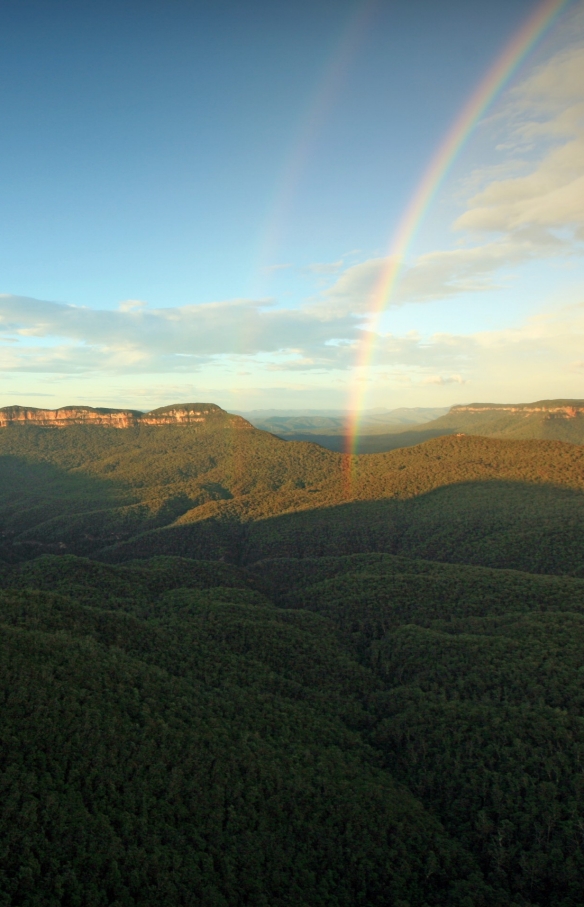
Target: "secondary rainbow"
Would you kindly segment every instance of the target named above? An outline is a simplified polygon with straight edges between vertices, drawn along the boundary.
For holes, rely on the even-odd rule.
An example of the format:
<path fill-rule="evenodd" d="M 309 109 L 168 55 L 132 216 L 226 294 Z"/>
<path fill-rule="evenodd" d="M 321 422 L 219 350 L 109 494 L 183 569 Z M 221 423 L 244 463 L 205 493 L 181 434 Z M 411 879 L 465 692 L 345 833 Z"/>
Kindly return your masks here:
<path fill-rule="evenodd" d="M 388 252 L 387 263 L 373 291 L 372 317 L 368 327 L 368 339 L 364 344 L 356 366 L 363 367 L 369 365 L 374 351 L 376 330 L 380 317 L 388 305 L 406 253 L 419 226 L 442 181 L 464 143 L 481 117 L 530 50 L 570 0 L 544 0 L 513 37 L 462 109 L 434 155 L 398 225 Z M 365 390 L 362 382 L 355 382 L 348 408 L 350 413 L 347 437 L 347 453 L 354 454 L 357 444 Z"/>
<path fill-rule="evenodd" d="M 342 89 L 343 83 L 367 36 L 378 5 L 378 0 L 364 0 L 349 17 L 323 67 L 322 73 L 305 111 L 294 142 L 283 164 L 274 194 L 271 200 L 259 243 L 256 267 L 258 276 L 277 259 L 286 225 L 289 219 L 297 191 L 319 135 Z M 257 293 L 262 282 L 258 280 Z"/>

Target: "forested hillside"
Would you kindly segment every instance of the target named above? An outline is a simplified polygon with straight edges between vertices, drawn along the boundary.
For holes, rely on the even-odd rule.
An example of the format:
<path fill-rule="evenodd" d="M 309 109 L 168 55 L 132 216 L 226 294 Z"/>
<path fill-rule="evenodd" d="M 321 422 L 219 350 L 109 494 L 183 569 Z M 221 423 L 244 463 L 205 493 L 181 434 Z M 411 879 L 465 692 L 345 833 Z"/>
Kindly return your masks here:
<path fill-rule="evenodd" d="M 290 441 L 307 441 L 318 444 L 326 449 L 339 453 L 345 453 L 350 450 L 353 454 L 363 454 L 380 453 L 417 445 L 427 440 L 456 433 L 452 427 L 443 428 L 439 427 L 427 428 L 425 424 L 405 428 L 400 425 L 390 426 L 384 431 L 379 431 L 369 435 L 367 426 L 363 428 L 354 439 L 348 432 L 325 434 L 314 431 L 308 432 L 282 433 L 274 431 L 276 435 Z M 430 425 L 436 426 L 434 419 Z"/>
<path fill-rule="evenodd" d="M 49 556 L 5 570 L 0 595 L 0 638 L 4 696 L 2 716 L 2 891 L 5 904 L 242 904 L 579 905 L 584 867 L 581 829 L 583 745 L 581 652 L 584 641 L 584 581 L 440 564 L 382 555 L 265 561 L 247 571 L 221 564 L 161 557 L 116 568 L 71 556 Z"/>
<path fill-rule="evenodd" d="M 390 453 L 350 458 L 310 444 L 288 443 L 219 413 L 199 424 L 47 427 L 21 424 L 0 430 L 0 516 L 3 538 L 0 571 L 0 636 L 3 707 L 0 719 L 0 903 L 12 907 L 181 905 L 211 907 L 580 907 L 584 885 L 584 675 L 581 668 L 584 643 L 584 450 L 575 444 L 449 436 Z"/>
<path fill-rule="evenodd" d="M 581 502 L 584 485 L 584 451 L 578 446 L 556 442 L 503 441 L 473 437 L 444 437 L 415 447 L 372 456 L 346 457 L 311 444 L 286 442 L 253 428 L 242 419 L 232 424 L 225 414 L 200 425 L 140 426 L 121 430 L 91 425 L 75 425 L 62 429 L 15 425 L 0 431 L 0 518 L 3 536 L 0 557 L 11 563 L 45 553 L 74 553 L 117 562 L 161 553 L 245 564 L 266 556 L 299 556 L 311 551 L 348 554 L 372 550 L 544 572 L 579 573 L 584 532 Z"/>
<path fill-rule="evenodd" d="M 288 440 L 316 442 L 329 449 L 339 452 L 345 452 L 352 421 L 347 413 L 339 412 L 334 413 L 294 412 L 280 412 L 260 411 L 248 413 L 240 413 L 257 428 L 270 432 L 281 438 Z M 383 411 L 367 411 L 362 413 L 359 422 L 359 435 L 357 452 L 377 452 L 393 448 L 385 446 L 387 435 L 402 432 L 407 428 L 418 426 L 447 414 L 448 407 L 438 408 L 419 407 L 415 408 L 401 408 Z M 382 446 L 376 448 L 373 446 L 378 438 Z M 393 446 L 407 446 L 402 443 L 397 443 Z"/>
<path fill-rule="evenodd" d="M 508 439 L 522 439 L 557 440 L 577 444 L 584 444 L 584 402 L 580 400 L 546 400 L 528 404 L 475 404 L 452 406 L 448 412 L 431 419 L 420 419 L 420 424 L 395 425 L 373 430 L 370 424 L 360 424 L 359 435 L 355 439 L 346 431 L 317 430 L 280 433 L 276 427 L 268 429 L 282 436 L 296 440 L 312 440 L 331 450 L 343 452 L 349 449 L 356 453 L 376 453 L 415 445 L 434 438 L 460 433 Z"/>
<path fill-rule="evenodd" d="M 527 404 L 471 404 L 463 406 L 453 406 L 448 413 L 423 425 L 412 428 L 412 435 L 427 432 L 450 434 L 458 432 L 500 438 L 557 440 L 578 444 L 584 444 L 584 400 L 545 400 Z"/>

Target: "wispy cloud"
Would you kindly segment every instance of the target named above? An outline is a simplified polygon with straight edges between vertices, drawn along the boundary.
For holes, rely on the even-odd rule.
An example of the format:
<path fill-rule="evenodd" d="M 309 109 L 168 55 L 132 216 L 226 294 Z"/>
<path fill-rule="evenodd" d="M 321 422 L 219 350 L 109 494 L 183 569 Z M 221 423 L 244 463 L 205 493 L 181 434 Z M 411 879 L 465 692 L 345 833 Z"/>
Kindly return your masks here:
<path fill-rule="evenodd" d="M 351 323 L 346 332 L 351 335 L 342 342 L 327 342 L 331 324 L 325 323 L 320 341 L 311 336 L 294 348 L 272 345 L 270 350 L 251 358 L 251 353 L 180 355 L 159 348 L 155 341 L 156 332 L 149 328 L 142 347 L 142 335 L 133 336 L 134 347 L 117 336 L 120 323 L 114 316 L 121 314 L 130 321 L 122 322 L 124 332 L 131 333 L 137 325 L 136 313 L 99 312 L 102 345 L 71 341 L 40 345 L 38 336 L 0 350 L 0 369 L 29 374 L 51 374 L 56 381 L 68 376 L 87 377 L 95 374 L 117 376 L 151 375 L 175 373 L 180 383 L 180 375 L 198 374 L 201 387 L 210 387 L 215 375 L 227 387 L 252 388 L 277 373 L 283 385 L 310 400 L 310 387 L 345 387 L 361 376 L 376 391 L 404 388 L 413 393 L 439 395 L 431 397 L 449 403 L 454 390 L 465 390 L 465 398 L 484 397 L 510 397 L 530 399 L 534 393 L 564 396 L 584 396 L 582 344 L 584 333 L 584 301 L 549 313 L 541 313 L 509 329 L 465 334 L 441 333 L 426 338 L 415 333 L 373 335 Z M 173 383 L 166 377 L 156 400 L 185 398 L 222 399 L 218 391 L 187 391 L 187 385 Z M 373 338 L 377 345 L 377 364 L 366 372 L 351 372 L 364 346 L 369 347 Z M 190 312 L 184 322 L 180 310 L 170 310 L 174 331 L 184 334 L 185 326 L 195 332 Z M 44 312 L 45 327 L 56 329 L 54 305 L 49 304 L 49 312 Z M 58 331 L 66 334 L 66 319 L 71 307 L 65 307 L 59 313 Z M 274 329 L 274 339 L 280 339 L 281 323 L 276 329 L 272 321 L 263 330 L 264 341 Z M 74 309 L 76 331 L 80 331 L 81 314 L 89 310 Z M 258 307 L 258 320 L 276 314 Z M 296 330 L 308 333 L 308 319 L 296 325 Z M 293 312 L 283 313 L 289 330 Z M 158 328 L 164 326 L 166 312 L 159 316 Z M 2 298 L 0 309 L 6 315 L 6 297 Z M 245 368 L 245 361 L 255 362 L 253 368 Z M 102 342 L 113 338 L 117 346 Z M 156 402 L 149 389 L 147 397 Z M 247 346 L 251 352 L 258 346 Z"/>
<path fill-rule="evenodd" d="M 579 43 L 558 53 L 544 65 L 540 67 L 515 89 L 505 111 L 510 128 L 506 149 L 516 154 L 526 145 L 543 151 L 522 175 L 493 180 L 486 172 L 486 185 L 468 200 L 467 209 L 458 219 L 455 225 L 458 230 L 489 231 L 511 234 L 526 227 L 538 227 L 542 231 L 552 232 L 558 228 L 572 229 L 577 237 L 584 239 L 584 44 Z"/>
<path fill-rule="evenodd" d="M 131 299 L 120 302 L 119 307 L 120 312 L 128 312 L 137 309 L 141 309 L 146 307 L 147 303 L 143 301 Z"/>
<path fill-rule="evenodd" d="M 23 341 L 3 353 L 0 359 L 0 367 L 42 371 L 71 369 L 75 371 L 109 370 L 114 372 L 145 370 L 182 371 L 195 369 L 217 356 L 252 356 L 302 351 L 319 352 L 333 337 L 356 338 L 359 321 L 350 314 L 332 316 L 310 307 L 295 309 L 278 308 L 271 300 L 234 300 L 197 305 L 156 309 L 132 306 L 121 307 L 117 311 L 86 308 L 29 298 L 1 295 L 0 300 L 0 333 Z M 31 338 L 47 341 L 45 346 L 26 344 Z"/>
<path fill-rule="evenodd" d="M 415 381 L 428 387 L 476 382 L 478 373 L 512 376 L 521 368 L 545 374 L 581 374 L 584 309 L 580 306 L 556 316 L 540 315 L 510 331 L 460 335 L 443 333 L 426 339 L 415 334 L 372 336 L 367 325 L 381 277 L 389 260 L 379 256 L 347 266 L 352 253 L 332 262 L 317 262 L 304 269 L 333 283 L 302 305 L 285 307 L 273 299 L 233 299 L 194 305 L 154 308 L 141 300 L 125 299 L 116 310 L 90 308 L 10 295 L 0 295 L 0 339 L 7 341 L 0 349 L 0 370 L 60 375 L 189 373 L 230 360 L 242 380 L 250 369 L 294 373 L 347 372 L 360 360 L 359 353 L 374 342 L 379 358 L 397 381 Z M 508 160 L 473 172 L 466 186 L 470 196 L 454 226 L 461 243 L 454 248 L 436 249 L 404 264 L 391 301 L 394 306 L 482 293 L 505 285 L 523 262 L 575 254 L 584 235 L 584 43 L 560 52 L 526 79 L 512 94 L 497 126 Z M 277 263 L 267 270 L 280 271 L 291 266 Z"/>
<path fill-rule="evenodd" d="M 433 375 L 423 379 L 423 384 L 431 384 L 445 386 L 443 385 L 456 384 L 461 385 L 468 382 L 459 375 L 453 375 L 447 376 L 437 375 Z"/>
<path fill-rule="evenodd" d="M 471 193 L 453 227 L 467 243 L 462 247 L 432 251 L 402 265 L 400 279 L 392 294 L 391 305 L 429 301 L 495 289 L 506 272 L 529 260 L 573 254 L 584 237 L 584 42 L 557 53 L 516 88 L 499 119 L 504 121 L 508 141 L 499 147 L 508 152 L 508 159 L 472 173 L 465 185 Z M 387 258 L 373 258 L 346 269 L 334 284 L 323 293 L 324 303 L 342 312 L 367 312 L 373 304 L 377 285 L 388 264 Z"/>
<path fill-rule="evenodd" d="M 420 256 L 411 264 L 402 265 L 399 282 L 391 296 L 390 305 L 395 307 L 408 303 L 420 303 L 450 298 L 463 294 L 482 292 L 500 287 L 509 269 L 531 259 L 541 259 L 542 254 L 553 256 L 566 253 L 566 246 L 563 240 L 551 234 L 531 228 L 479 245 L 446 250 L 437 250 Z M 347 269 L 336 282 L 322 294 L 322 300 L 317 307 L 320 312 L 341 314 L 358 313 L 365 315 L 370 312 L 375 304 L 378 285 L 389 263 L 388 258 L 375 258 Z"/>
<path fill-rule="evenodd" d="M 262 269 L 267 274 L 289 269 L 293 267 L 291 263 L 279 263 L 281 264 L 276 264 L 264 266 Z"/>
<path fill-rule="evenodd" d="M 322 275 L 338 273 L 342 268 L 344 264 L 344 260 L 342 258 L 333 262 L 326 262 L 314 263 L 306 266 L 305 270 L 311 273 Z"/>

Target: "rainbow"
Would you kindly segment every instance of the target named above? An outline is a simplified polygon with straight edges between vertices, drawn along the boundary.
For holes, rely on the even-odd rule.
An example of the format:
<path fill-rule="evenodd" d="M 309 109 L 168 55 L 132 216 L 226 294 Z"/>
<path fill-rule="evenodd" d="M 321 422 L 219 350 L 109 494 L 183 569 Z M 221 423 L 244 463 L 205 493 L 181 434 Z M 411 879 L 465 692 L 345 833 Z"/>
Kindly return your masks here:
<path fill-rule="evenodd" d="M 405 255 L 420 224 L 447 172 L 478 121 L 526 56 L 569 0 L 544 0 L 511 39 L 462 109 L 431 160 L 399 223 L 389 248 L 386 264 L 372 294 L 372 316 L 367 329 L 367 339 L 363 344 L 356 367 L 369 366 L 374 351 L 376 332 L 380 317 L 390 301 Z M 350 399 L 346 452 L 350 455 L 356 452 L 365 391 L 364 382 L 355 382 Z"/>

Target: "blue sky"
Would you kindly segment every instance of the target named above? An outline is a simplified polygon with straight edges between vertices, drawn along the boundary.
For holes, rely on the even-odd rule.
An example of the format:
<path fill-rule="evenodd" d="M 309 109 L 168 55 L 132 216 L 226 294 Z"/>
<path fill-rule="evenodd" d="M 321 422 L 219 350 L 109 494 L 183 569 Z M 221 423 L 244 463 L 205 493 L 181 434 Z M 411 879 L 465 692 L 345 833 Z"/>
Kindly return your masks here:
<path fill-rule="evenodd" d="M 480 121 L 445 178 L 408 252 L 400 283 L 382 320 L 370 368 L 356 368 L 368 318 L 371 288 L 388 253 L 391 235 L 435 150 L 465 101 L 518 28 L 539 5 L 531 0 L 485 3 L 451 0 L 293 2 L 9 2 L 0 4 L 0 211 L 0 403 L 55 406 L 72 403 L 147 408 L 181 400 L 207 400 L 235 409 L 345 407 L 355 381 L 366 382 L 366 406 L 441 405 L 480 399 L 498 401 L 584 395 L 584 271 L 581 254 L 584 225 L 584 7 L 581 1 L 568 4 Z"/>

